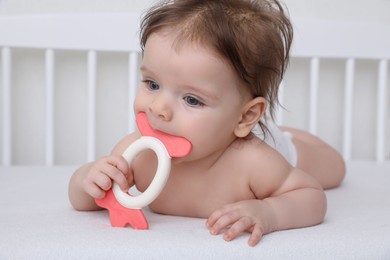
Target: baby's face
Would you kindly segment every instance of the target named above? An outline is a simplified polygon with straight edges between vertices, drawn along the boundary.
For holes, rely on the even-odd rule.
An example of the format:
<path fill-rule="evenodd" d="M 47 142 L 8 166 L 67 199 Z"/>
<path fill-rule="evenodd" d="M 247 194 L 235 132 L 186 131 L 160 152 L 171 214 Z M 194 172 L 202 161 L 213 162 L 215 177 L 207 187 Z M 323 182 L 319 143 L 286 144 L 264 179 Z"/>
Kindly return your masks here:
<path fill-rule="evenodd" d="M 183 43 L 175 48 L 174 44 L 175 38 L 172 33 L 154 33 L 148 38 L 144 51 L 144 55 L 141 67 L 141 82 L 134 106 L 135 114 L 142 111 L 146 113 L 152 128 L 174 135 L 185 137 L 191 142 L 193 148 L 189 158 L 198 159 L 224 150 L 235 139 L 234 130 L 241 117 L 242 108 L 248 100 L 239 93 L 239 81 L 229 65 L 207 48 L 197 43 Z"/>

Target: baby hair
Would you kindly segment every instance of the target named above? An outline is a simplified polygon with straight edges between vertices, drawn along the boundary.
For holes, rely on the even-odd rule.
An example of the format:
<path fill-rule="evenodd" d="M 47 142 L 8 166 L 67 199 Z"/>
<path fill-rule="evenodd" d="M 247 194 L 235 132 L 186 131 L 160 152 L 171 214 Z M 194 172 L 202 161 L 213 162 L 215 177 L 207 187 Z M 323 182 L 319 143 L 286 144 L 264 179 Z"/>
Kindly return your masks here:
<path fill-rule="evenodd" d="M 143 51 L 148 38 L 152 33 L 164 30 L 171 30 L 177 34 L 175 44 L 179 45 L 184 42 L 197 42 L 209 48 L 229 64 L 234 70 L 243 86 L 242 91 L 248 91 L 252 97 L 263 97 L 267 100 L 269 117 L 273 118 L 278 102 L 278 89 L 285 72 L 288 62 L 293 33 L 292 26 L 282 4 L 276 0 L 173 0 L 159 2 L 146 13 L 141 22 L 141 47 Z M 259 124 L 264 133 L 268 130 L 264 122 L 260 119 Z"/>

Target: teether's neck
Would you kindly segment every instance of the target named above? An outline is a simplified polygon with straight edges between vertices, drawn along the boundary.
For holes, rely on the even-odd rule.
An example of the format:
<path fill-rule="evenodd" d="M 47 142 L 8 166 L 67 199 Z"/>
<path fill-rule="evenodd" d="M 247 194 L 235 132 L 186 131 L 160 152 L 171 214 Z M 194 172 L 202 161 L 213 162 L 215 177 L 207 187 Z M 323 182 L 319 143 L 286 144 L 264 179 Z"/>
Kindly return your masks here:
<path fill-rule="evenodd" d="M 161 131 L 152 129 L 149 123 L 146 113 L 140 112 L 137 116 L 136 120 L 138 128 L 143 136 L 149 136 L 154 137 L 158 139 L 163 143 L 167 150 L 170 156 L 178 158 L 187 156 L 190 152 L 192 147 L 191 143 L 186 139 L 184 137 L 174 136 Z"/>

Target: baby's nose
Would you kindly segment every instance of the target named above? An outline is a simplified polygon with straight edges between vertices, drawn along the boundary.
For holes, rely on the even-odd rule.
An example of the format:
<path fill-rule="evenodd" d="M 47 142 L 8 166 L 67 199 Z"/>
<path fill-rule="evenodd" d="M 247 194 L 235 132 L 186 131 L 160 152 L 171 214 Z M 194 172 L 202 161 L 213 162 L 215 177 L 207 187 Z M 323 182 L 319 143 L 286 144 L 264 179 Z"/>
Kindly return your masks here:
<path fill-rule="evenodd" d="M 162 94 L 159 95 L 159 96 L 155 98 L 151 104 L 150 103 L 149 109 L 156 117 L 164 120 L 167 121 L 171 120 L 173 114 L 172 107 L 172 103 L 166 95 Z"/>

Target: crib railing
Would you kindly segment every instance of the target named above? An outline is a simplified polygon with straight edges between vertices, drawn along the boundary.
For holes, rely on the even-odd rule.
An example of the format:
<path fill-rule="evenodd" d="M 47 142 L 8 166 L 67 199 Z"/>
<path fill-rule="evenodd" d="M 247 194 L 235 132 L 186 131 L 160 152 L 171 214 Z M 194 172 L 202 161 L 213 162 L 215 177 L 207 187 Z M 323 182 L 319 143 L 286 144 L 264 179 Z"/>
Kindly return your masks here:
<path fill-rule="evenodd" d="M 374 144 L 374 152 L 363 159 L 373 159 L 379 162 L 389 160 L 390 154 L 390 134 L 389 75 L 388 61 L 390 57 L 390 25 L 355 24 L 320 22 L 308 22 L 297 20 L 296 24 L 295 37 L 296 44 L 293 50 L 293 59 L 307 59 L 309 64 L 308 95 L 308 123 L 306 129 L 315 134 L 319 134 L 318 129 L 320 117 L 318 112 L 321 96 L 319 92 L 320 82 L 327 79 L 321 78 L 321 62 L 325 61 L 332 64 L 332 60 L 340 64 L 344 64 L 342 70 L 343 82 L 339 82 L 339 94 L 343 95 L 340 104 L 331 103 L 338 106 L 338 110 L 342 115 L 342 140 L 338 147 L 347 161 L 356 159 L 352 154 L 355 145 L 361 142 L 361 138 L 365 138 L 369 142 Z M 356 89 L 359 85 L 376 94 L 375 99 L 369 101 L 371 108 L 363 111 L 366 115 L 370 115 L 375 120 L 366 122 L 358 120 L 357 109 L 359 97 L 357 97 Z M 359 81 L 357 77 L 359 72 L 356 65 L 365 62 L 371 64 L 366 68 L 372 73 Z M 368 124 L 372 124 L 374 129 L 354 138 L 353 134 L 358 128 Z M 279 116 L 279 121 L 283 123 L 283 111 Z M 368 148 L 365 143 L 360 149 Z M 280 98 L 283 104 L 283 90 Z M 372 80 L 366 82 L 368 76 Z M 283 88 L 287 83 L 283 83 Z"/>
<path fill-rule="evenodd" d="M 2 36 L 0 40 L 2 59 L 1 69 L 2 85 L 2 165 L 13 165 L 14 143 L 13 130 L 13 118 L 16 114 L 12 109 L 12 94 L 13 90 L 12 77 L 14 73 L 12 62 L 12 52 L 22 49 L 36 49 L 44 51 L 44 80 L 42 84 L 45 89 L 45 160 L 44 165 L 55 165 L 55 143 L 54 138 L 55 118 L 55 91 L 56 53 L 61 50 L 69 50 L 85 52 L 86 64 L 86 81 L 87 88 L 85 100 L 87 107 L 86 155 L 86 160 L 93 160 L 96 156 L 96 117 L 97 109 L 96 105 L 97 73 L 97 58 L 98 52 L 122 52 L 128 56 L 128 111 L 132 110 L 132 103 L 138 83 L 138 63 L 140 50 L 138 41 L 139 15 L 135 14 L 124 14 L 104 15 L 68 15 L 20 16 L 2 17 L 0 21 L 0 31 Z M 135 126 L 133 118 L 124 118 L 128 123 L 128 129 L 133 131 Z"/>
<path fill-rule="evenodd" d="M 1 78 L 0 141 L 1 164 L 5 166 L 33 164 L 43 165 L 76 164 L 91 160 L 108 153 L 121 136 L 135 129 L 132 106 L 138 83 L 138 65 L 141 57 L 138 40 L 139 14 L 108 14 L 80 15 L 54 15 L 0 17 Z M 389 68 L 390 48 L 390 29 L 383 25 L 337 24 L 301 21 L 293 21 L 295 25 L 295 40 L 290 67 L 281 87 L 280 100 L 285 109 L 279 109 L 278 118 L 279 123 L 303 128 L 322 137 L 338 149 L 347 160 L 369 160 L 381 162 L 390 160 Z M 29 94 L 37 103 L 22 97 Z"/>

